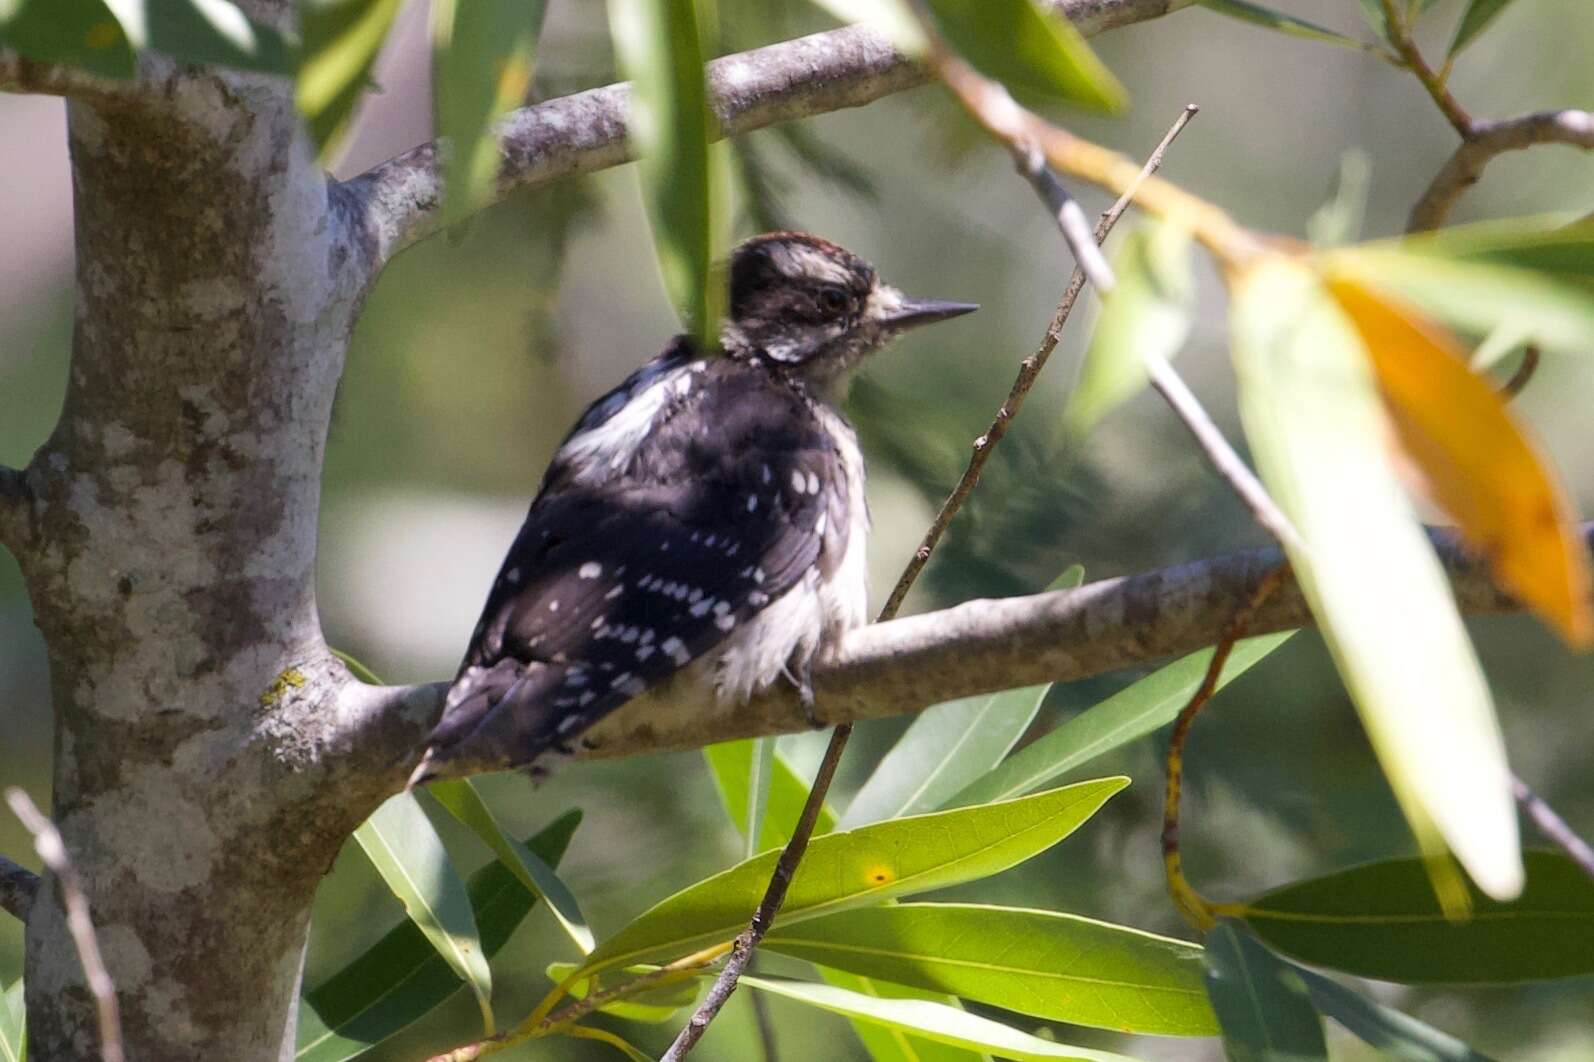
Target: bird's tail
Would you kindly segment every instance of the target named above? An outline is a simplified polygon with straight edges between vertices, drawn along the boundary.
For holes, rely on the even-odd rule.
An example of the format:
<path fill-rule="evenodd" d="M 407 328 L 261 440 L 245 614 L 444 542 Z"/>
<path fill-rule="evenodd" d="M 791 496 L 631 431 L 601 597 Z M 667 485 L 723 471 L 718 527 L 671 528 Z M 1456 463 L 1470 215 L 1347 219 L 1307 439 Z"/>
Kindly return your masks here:
<path fill-rule="evenodd" d="M 438 776 L 445 762 L 483 757 L 482 762 L 471 766 L 487 769 L 529 766 L 555 746 L 558 714 L 551 705 L 552 696 L 564 681 L 564 666 L 504 659 L 489 666 L 467 666 L 446 693 L 442 717 L 425 742 L 424 755 L 407 783 L 410 788 Z"/>

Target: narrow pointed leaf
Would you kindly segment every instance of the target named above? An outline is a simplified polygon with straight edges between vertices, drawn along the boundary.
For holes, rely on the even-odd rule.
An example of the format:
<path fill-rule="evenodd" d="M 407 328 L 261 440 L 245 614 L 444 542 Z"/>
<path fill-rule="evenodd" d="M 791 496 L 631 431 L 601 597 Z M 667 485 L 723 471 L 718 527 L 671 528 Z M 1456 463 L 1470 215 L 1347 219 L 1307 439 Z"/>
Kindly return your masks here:
<path fill-rule="evenodd" d="M 1149 359 L 1173 359 L 1188 336 L 1194 299 L 1194 279 L 1188 232 L 1169 224 L 1155 224 L 1130 233 L 1112 262 L 1118 285 L 1103 297 L 1103 308 L 1081 366 L 1080 377 L 1063 413 L 1063 431 L 1076 440 L 1085 435 L 1101 418 L 1145 387 L 1148 381 L 1145 365 Z"/>
<path fill-rule="evenodd" d="M 1060 841 L 1094 814 L 1128 779 L 1117 777 L 1086 782 L 1014 801 L 893 820 L 814 838 L 794 878 L 779 915 L 783 925 L 900 896 L 917 894 L 989 876 L 1029 859 Z M 585 973 L 658 958 L 674 958 L 732 939 L 746 924 L 762 898 L 779 853 L 773 850 L 697 883 L 654 905 L 598 948 L 586 961 Z"/>
<path fill-rule="evenodd" d="M 1463 538 L 1478 555 L 1486 558 L 1497 581 L 1542 617 L 1573 647 L 1586 647 L 1594 637 L 1587 552 L 1580 538 L 1565 490 L 1517 424 L 1494 384 L 1467 367 L 1465 353 L 1450 335 L 1392 297 L 1348 279 L 1330 280 L 1329 290 L 1356 327 L 1368 351 L 1381 392 L 1388 404 L 1401 448 L 1418 466 L 1427 495 L 1458 521 Z"/>
<path fill-rule="evenodd" d="M 1170 724 L 1201 683 L 1212 656 L 1212 649 L 1199 651 L 1154 672 L 1052 730 L 958 793 L 946 806 L 959 807 L 1011 798 L 1034 790 L 1091 761 Z M 1293 631 L 1242 640 L 1233 649 L 1218 682 L 1218 691 L 1281 645 Z"/>
<path fill-rule="evenodd" d="M 342 140 L 357 102 L 370 83 L 370 73 L 392 27 L 403 0 L 308 0 L 301 4 L 301 32 L 303 37 L 295 100 L 308 125 L 311 138 L 323 160 L 334 153 Z"/>
<path fill-rule="evenodd" d="M 1538 272 L 1573 285 L 1586 294 L 1594 290 L 1594 216 L 1573 217 L 1563 213 L 1485 221 L 1410 237 L 1396 245 L 1415 253 L 1444 256 L 1459 260 L 1491 263 Z"/>
<path fill-rule="evenodd" d="M 1335 195 L 1315 211 L 1307 223 L 1307 236 L 1316 247 L 1333 247 L 1349 243 L 1359 238 L 1364 220 L 1369 190 L 1371 165 L 1367 153 L 1355 148 L 1342 152 Z"/>
<path fill-rule="evenodd" d="M 0 45 L 12 48 L 19 54 L 33 59 L 75 67 L 100 76 L 126 79 L 134 74 L 136 45 L 105 0 L 22 0 L 0 6 Z"/>
<path fill-rule="evenodd" d="M 764 939 L 764 948 L 861 975 L 982 1002 L 1035 1017 L 1128 1032 L 1180 1036 L 1210 1036 L 1218 1031 L 1202 982 L 1201 948 L 1185 942 L 1059 912 L 973 904 L 907 903 L 852 910 L 790 925 L 777 924 Z"/>
<path fill-rule="evenodd" d="M 1448 56 L 1455 56 L 1471 44 L 1509 4 L 1512 0 L 1470 0 L 1460 21 L 1448 51 Z"/>
<path fill-rule="evenodd" d="M 989 1056 L 977 1051 L 921 1038 L 900 1027 L 876 1024 L 860 1019 L 850 1019 L 853 1030 L 868 1052 L 872 1062 L 990 1062 Z M 826 984 L 869 998 L 926 1000 L 961 1009 L 959 1001 L 952 997 L 862 977 L 835 968 L 819 967 L 817 972 Z"/>
<path fill-rule="evenodd" d="M 1494 1062 L 1461 1041 L 1404 1013 L 1371 1000 L 1328 978 L 1296 966 L 1295 972 L 1305 984 L 1317 1010 L 1378 1051 L 1381 1057 L 1403 1062 Z"/>
<path fill-rule="evenodd" d="M 1046 684 L 977 697 L 967 698 L 934 706 L 919 714 L 875 769 L 841 818 L 840 828 L 845 829 L 871 822 L 935 810 L 972 781 L 999 764 L 1032 723 L 1051 685 Z"/>
<path fill-rule="evenodd" d="M 1312 22 L 1245 0 L 1199 0 L 1201 5 L 1215 12 L 1292 36 L 1338 45 L 1359 50 L 1371 50 L 1366 43 L 1344 35 Z"/>
<path fill-rule="evenodd" d="M 633 87 L 630 133 L 639 158 L 642 182 L 652 224 L 655 247 L 667 291 L 702 349 L 715 348 L 723 293 L 710 271 L 715 246 L 714 171 L 709 152 L 710 126 L 698 16 L 694 0 L 610 0 L 609 13 L 617 60 Z"/>
<path fill-rule="evenodd" d="M 1117 110 L 1127 100 L 1123 88 L 1067 19 L 1040 10 L 1032 0 L 925 0 L 940 31 L 955 50 L 975 66 L 1021 96 L 1044 100 L 1061 100 L 1104 110 Z"/>
<path fill-rule="evenodd" d="M 773 758 L 769 789 L 760 836 L 763 850 L 782 847 L 788 842 L 801 813 L 809 788 L 777 748 Z M 738 740 L 705 747 L 704 753 L 720 795 L 733 824 L 745 837 L 749 797 L 749 785 L 754 744 L 752 740 Z M 835 826 L 836 816 L 827 803 L 822 806 L 815 828 L 815 836 L 830 832 Z"/>
<path fill-rule="evenodd" d="M 0 1062 L 26 1062 L 26 1013 L 23 996 L 23 981 L 19 978 L 11 987 L 0 994 Z"/>
<path fill-rule="evenodd" d="M 357 1057 L 428 1014 L 462 989 L 459 979 L 416 926 L 405 920 L 349 964 L 307 993 L 300 1011 L 297 1062 L 336 1062 Z M 490 958 L 500 950 L 537 901 L 537 894 L 527 890 L 503 864 L 490 863 L 471 877 L 467 890 L 480 933 L 483 954 Z M 524 844 L 550 864 L 558 864 L 580 820 L 580 811 L 570 811 Z"/>
<path fill-rule="evenodd" d="M 275 28 L 250 19 L 230 0 L 186 0 L 182 2 L 159 2 L 155 0 L 110 0 L 111 6 L 118 10 L 136 43 L 139 37 L 130 24 L 139 24 L 148 37 L 140 45 L 186 62 L 212 64 L 276 74 L 292 73 L 296 60 L 291 46 Z"/>
<path fill-rule="evenodd" d="M 457 819 L 468 827 L 492 850 L 499 861 L 532 893 L 544 899 L 554 917 L 583 954 L 590 953 L 595 946 L 593 935 L 574 895 L 547 863 L 532 850 L 506 834 L 471 782 L 463 779 L 449 779 L 432 782 L 425 791 Z"/>
<path fill-rule="evenodd" d="M 1047 1041 L 991 1020 L 940 1003 L 914 999 L 887 999 L 854 993 L 838 987 L 784 979 L 743 976 L 741 983 L 759 990 L 769 992 L 834 1013 L 884 1026 L 904 1030 L 920 1037 L 1021 1062 L 1050 1062 L 1054 1060 L 1075 1060 L 1079 1062 L 1132 1062 L 1125 1056 Z"/>
<path fill-rule="evenodd" d="M 432 11 L 433 33 L 433 90 L 436 133 L 450 141 L 445 164 L 444 222 L 450 226 L 464 220 L 488 200 L 494 185 L 501 157 L 492 129 L 496 119 L 524 102 L 531 83 L 536 45 L 546 7 L 545 0 L 434 0 Z"/>
<path fill-rule="evenodd" d="M 1372 863 L 1278 888 L 1244 905 L 1240 915 L 1256 934 L 1281 952 L 1304 962 L 1377 979 L 1413 983 L 1519 982 L 1594 973 L 1594 885 L 1569 859 L 1557 853 L 1529 851 L 1525 856 L 1527 879 L 1520 898 L 1502 903 L 1474 891 L 1471 916 L 1461 921 L 1449 919 L 1428 888 L 1421 859 L 1401 859 Z"/>
<path fill-rule="evenodd" d="M 1226 1053 L 1231 1062 L 1290 1062 L 1328 1058 L 1321 1022 L 1305 986 L 1293 968 L 1270 953 L 1267 948 L 1229 924 L 1220 924 L 1206 936 L 1207 985 L 1212 1004 L 1221 1023 Z"/>
<path fill-rule="evenodd" d="M 774 737 L 753 738 L 750 752 L 746 810 L 744 820 L 746 824 L 745 842 L 743 854 L 744 858 L 750 858 L 762 850 L 760 846 L 773 776 L 776 741 Z"/>
<path fill-rule="evenodd" d="M 1385 443 L 1387 420 L 1363 343 L 1313 272 L 1277 255 L 1241 274 L 1233 284 L 1232 320 L 1242 419 L 1264 481 L 1301 537 L 1287 546 L 1292 565 L 1391 784 L 1424 851 L 1438 859 L 1446 844 L 1485 891 L 1500 898 L 1516 895 L 1522 880 L 1515 805 L 1493 703 L 1441 567 L 1396 478 Z"/>
<path fill-rule="evenodd" d="M 492 1035 L 494 1024 L 491 1007 L 491 976 L 466 888 L 436 832 L 412 794 L 402 792 L 386 801 L 353 835 L 378 873 L 403 906 L 409 918 L 476 996 L 487 1034 Z"/>

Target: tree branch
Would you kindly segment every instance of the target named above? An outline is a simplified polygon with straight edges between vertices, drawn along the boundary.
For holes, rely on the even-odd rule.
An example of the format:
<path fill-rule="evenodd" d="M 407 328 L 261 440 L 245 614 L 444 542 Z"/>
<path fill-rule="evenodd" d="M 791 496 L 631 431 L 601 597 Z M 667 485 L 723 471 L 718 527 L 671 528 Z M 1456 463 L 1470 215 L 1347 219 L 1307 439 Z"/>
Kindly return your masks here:
<path fill-rule="evenodd" d="M 1211 645 L 1263 578 L 1284 561 L 1278 549 L 1269 548 L 1223 556 L 1051 593 L 966 603 L 952 608 L 861 628 L 848 634 L 835 658 L 815 668 L 816 701 L 831 724 L 911 713 L 946 700 L 1050 681 L 1074 681 L 1186 653 Z M 611 758 L 695 748 L 714 742 L 806 730 L 810 725 L 795 690 L 779 683 L 744 706 L 672 702 L 668 685 L 629 703 L 589 732 L 585 758 Z M 438 713 L 447 683 L 401 687 L 348 686 L 339 710 L 365 720 L 385 719 L 382 727 L 369 726 L 366 739 L 387 741 L 382 749 L 362 749 L 362 756 L 391 758 L 395 789 Z M 1486 566 L 1466 556 L 1449 532 L 1433 534 L 1463 614 L 1500 614 L 1519 610 L 1520 605 L 1493 585 Z M 1312 617 L 1296 583 L 1289 578 L 1253 616 L 1248 632 L 1258 634 L 1312 625 Z M 444 774 L 463 775 L 502 768 L 501 764 L 450 760 Z M 1594 543 L 1594 522 L 1581 527 L 1586 542 Z"/>
<path fill-rule="evenodd" d="M 1412 210 L 1407 225 L 1408 232 L 1431 230 L 1442 224 L 1455 204 L 1466 191 L 1480 179 L 1486 166 L 1498 155 L 1539 145 L 1557 143 L 1594 151 L 1594 112 L 1567 109 L 1541 112 L 1502 121 L 1474 121 L 1470 135 L 1438 172 Z"/>
<path fill-rule="evenodd" d="M 0 546 L 15 552 L 25 537 L 28 519 L 30 495 L 23 472 L 0 464 Z"/>
<path fill-rule="evenodd" d="M 25 923 L 40 883 L 40 876 L 4 856 L 0 856 L 0 908 Z"/>
<path fill-rule="evenodd" d="M 926 82 L 929 75 L 894 50 L 881 36 L 859 25 L 816 34 L 721 58 L 707 65 L 707 72 L 718 137 L 732 136 L 782 122 L 864 104 Z M 618 165 L 632 158 L 626 140 L 629 85 L 615 84 L 562 97 L 513 112 L 498 127 L 503 159 L 496 194 L 499 199 L 519 189 Z M 394 255 L 436 230 L 440 222 L 442 178 L 437 142 L 414 148 L 341 185 L 342 193 L 353 198 L 372 243 L 371 277 Z M 1048 0 L 1048 6 L 1068 17 L 1086 35 L 1162 16 L 1189 5 L 1195 0 Z"/>
<path fill-rule="evenodd" d="M 0 92 L 19 94 L 33 94 L 77 98 L 89 101 L 102 101 L 126 95 L 136 82 L 100 76 L 69 66 L 29 58 L 0 46 Z"/>

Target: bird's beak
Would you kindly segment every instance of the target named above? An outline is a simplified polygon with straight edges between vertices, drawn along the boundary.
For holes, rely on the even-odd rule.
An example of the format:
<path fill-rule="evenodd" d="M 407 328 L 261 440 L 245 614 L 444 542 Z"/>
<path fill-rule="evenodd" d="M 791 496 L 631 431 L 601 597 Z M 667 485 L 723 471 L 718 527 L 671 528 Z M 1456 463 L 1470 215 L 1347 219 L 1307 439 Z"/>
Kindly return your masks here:
<path fill-rule="evenodd" d="M 898 304 L 885 310 L 878 319 L 880 323 L 894 329 L 902 330 L 945 320 L 973 312 L 979 308 L 977 304 L 931 299 L 916 299 L 903 297 Z"/>

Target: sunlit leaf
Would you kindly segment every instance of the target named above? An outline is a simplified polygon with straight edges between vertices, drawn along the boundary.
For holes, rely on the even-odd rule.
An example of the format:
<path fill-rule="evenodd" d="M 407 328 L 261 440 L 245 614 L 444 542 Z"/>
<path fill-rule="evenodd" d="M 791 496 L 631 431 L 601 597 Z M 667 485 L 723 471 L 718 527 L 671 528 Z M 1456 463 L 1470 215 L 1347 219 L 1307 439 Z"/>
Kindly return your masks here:
<path fill-rule="evenodd" d="M 1158 223 L 1131 232 L 1112 262 L 1118 284 L 1103 297 L 1103 309 L 1081 365 L 1080 377 L 1063 413 L 1063 431 L 1076 440 L 1088 432 L 1100 418 L 1145 387 L 1147 359 L 1171 359 L 1179 350 L 1188 334 L 1194 300 L 1194 281 L 1189 234 L 1176 226 Z"/>
<path fill-rule="evenodd" d="M 657 1024 L 672 1020 L 681 1009 L 693 1005 L 703 986 L 697 980 L 685 980 L 639 992 L 600 1006 L 598 1011 L 629 1020 Z M 564 983 L 579 967 L 575 963 L 558 962 L 547 964 L 546 975 L 556 983 Z M 613 983 L 620 984 L 658 968 L 651 966 L 634 966 L 614 972 Z M 593 979 L 582 979 L 571 983 L 569 990 L 572 998 L 583 999 L 594 990 Z M 597 987 L 605 989 L 612 986 L 606 983 Z"/>
<path fill-rule="evenodd" d="M 466 888 L 436 832 L 412 794 L 402 792 L 386 801 L 353 835 L 390 890 L 399 899 L 411 921 L 475 994 L 487 1034 L 495 1031 L 491 1005 L 492 980 Z"/>
<path fill-rule="evenodd" d="M 1201 683 L 1212 657 L 1212 649 L 1199 651 L 1150 674 L 1037 739 L 956 795 L 946 806 L 963 806 L 1010 798 L 1034 790 L 1091 761 L 1171 723 Z M 1281 645 L 1293 631 L 1243 640 L 1235 645 L 1219 679 L 1219 690 Z"/>
<path fill-rule="evenodd" d="M 872 1062 L 990 1062 L 990 1058 L 982 1052 L 921 1038 L 900 1027 L 876 1024 L 860 1019 L 851 1019 L 850 1024 L 867 1051 Z M 926 1000 L 961 1009 L 961 1003 L 953 997 L 857 976 L 844 971 L 820 966 L 817 972 L 827 984 L 869 998 Z"/>
<path fill-rule="evenodd" d="M 0 4 L 0 44 L 32 59 L 72 66 L 104 77 L 127 78 L 134 73 L 136 44 L 105 0 L 22 0 L 9 4 Z"/>
<path fill-rule="evenodd" d="M 401 6 L 401 0 L 305 0 L 300 6 L 302 43 L 296 93 L 297 106 L 307 120 L 310 136 L 323 160 L 334 153 L 341 143 L 358 99 L 369 85 L 371 71 Z"/>
<path fill-rule="evenodd" d="M 1448 918 L 1429 889 L 1421 859 L 1400 859 L 1368 864 L 1278 888 L 1244 905 L 1239 914 L 1254 931 L 1278 951 L 1305 962 L 1376 979 L 1412 983 L 1512 982 L 1594 974 L 1594 883 L 1563 854 L 1531 851 L 1525 854 L 1526 883 L 1519 898 L 1504 903 L 1475 892 L 1471 916 L 1461 922 Z"/>
<path fill-rule="evenodd" d="M 1125 1056 L 1047 1041 L 991 1020 L 940 1003 L 914 999 L 888 999 L 854 993 L 835 986 L 782 979 L 743 976 L 741 984 L 849 1017 L 901 1030 L 928 1039 L 1023 1062 L 1050 1062 L 1054 1060 L 1076 1060 L 1080 1062 L 1133 1062 Z"/>
<path fill-rule="evenodd" d="M 530 849 L 506 834 L 471 782 L 463 779 L 446 779 L 432 782 L 425 791 L 451 814 L 472 830 L 524 887 L 545 900 L 555 918 L 583 954 L 590 953 L 595 945 L 593 935 L 573 894 L 546 862 Z"/>
<path fill-rule="evenodd" d="M 444 223 L 451 225 L 464 220 L 490 198 L 501 157 L 493 131 L 494 120 L 524 102 L 531 84 L 536 45 L 546 7 L 545 0 L 432 0 L 433 94 L 436 133 L 449 141 L 445 172 Z"/>
<path fill-rule="evenodd" d="M 1328 1058 L 1321 1022 L 1306 987 L 1293 968 L 1273 955 L 1262 945 L 1228 924 L 1220 924 L 1206 935 L 1207 988 L 1220 1022 L 1227 1056 L 1233 1062 L 1292 1062 Z"/>
<path fill-rule="evenodd" d="M 782 847 L 788 842 L 801 813 L 809 788 L 778 750 L 774 753 L 760 839 L 762 849 Z M 752 757 L 755 751 L 751 739 L 713 744 L 703 750 L 718 790 L 732 822 L 745 838 Z M 815 836 L 830 832 L 835 826 L 836 816 L 827 803 L 821 807 L 815 827 Z"/>
<path fill-rule="evenodd" d="M 1221 14 L 1293 36 L 1360 50 L 1370 50 L 1365 42 L 1341 34 L 1312 22 L 1245 0 L 1199 0 L 1202 6 Z"/>
<path fill-rule="evenodd" d="M 1446 843 L 1485 892 L 1510 898 L 1522 887 L 1516 813 L 1493 703 L 1441 567 L 1397 479 L 1386 444 L 1388 420 L 1361 340 L 1311 269 L 1279 256 L 1272 256 L 1233 279 L 1232 323 L 1242 419 L 1264 481 L 1301 537 L 1286 544 L 1292 566 L 1419 843 L 1440 868 Z M 1435 877 L 1460 902 L 1459 888 Z"/>
<path fill-rule="evenodd" d="M 1184 942 L 1060 912 L 969 904 L 914 903 L 862 908 L 790 925 L 777 923 L 763 941 L 766 949 L 865 976 L 954 995 L 1036 1017 L 1129 1032 L 1179 1036 L 1208 1036 L 1218 1031 L 1202 984 L 1201 948 Z"/>
<path fill-rule="evenodd" d="M 1412 253 L 1442 256 L 1458 260 L 1491 263 L 1536 271 L 1574 285 L 1586 292 L 1594 288 L 1594 216 L 1575 216 L 1562 213 L 1483 221 L 1408 237 L 1393 244 Z"/>
<path fill-rule="evenodd" d="M 340 1062 L 360 1056 L 396 1033 L 418 1021 L 463 989 L 458 977 L 415 925 L 406 919 L 355 960 L 306 993 L 299 1020 L 297 1062 Z M 492 862 L 472 876 L 467 891 L 480 933 L 483 954 L 490 958 L 498 952 L 537 901 L 536 894 L 525 889 L 503 865 Z M 581 818 L 580 811 L 570 811 L 524 844 L 553 866 L 561 859 Z"/>
<path fill-rule="evenodd" d="M 934 810 L 967 785 L 999 764 L 1028 728 L 1051 686 L 1047 684 L 939 704 L 920 713 L 874 770 L 841 818 L 840 828 L 847 829 L 864 823 Z"/>
<path fill-rule="evenodd" d="M 24 986 L 20 978 L 0 995 L 0 1062 L 26 1062 L 26 1013 L 23 996 Z"/>
<path fill-rule="evenodd" d="M 1493 383 L 1468 368 L 1464 350 L 1443 330 L 1386 294 L 1345 278 L 1330 280 L 1329 289 L 1353 323 L 1365 344 L 1403 451 L 1417 464 L 1426 493 L 1458 522 L 1465 542 L 1488 561 L 1496 580 L 1546 620 L 1571 644 L 1585 648 L 1594 638 L 1594 617 L 1590 614 L 1588 560 L 1564 490 L 1517 424 Z"/>
<path fill-rule="evenodd" d="M 1469 0 L 1468 5 L 1457 27 L 1455 35 L 1448 50 L 1448 56 L 1455 56 L 1472 43 L 1509 4 L 1512 0 Z"/>
<path fill-rule="evenodd" d="M 1296 966 L 1294 971 L 1306 985 L 1316 1009 L 1377 1050 L 1381 1057 L 1403 1062 L 1494 1062 L 1461 1041 L 1406 1014 L 1375 1002 L 1326 977 Z"/>
<path fill-rule="evenodd" d="M 709 157 L 710 122 L 697 8 L 693 0 L 610 0 L 609 12 L 617 59 L 633 87 L 629 133 L 640 160 L 639 168 L 652 223 L 655 246 L 667 291 L 701 348 L 717 346 L 717 330 L 724 296 L 720 280 L 710 275 L 716 243 L 716 168 Z"/>
<path fill-rule="evenodd" d="M 1127 100 L 1121 85 L 1095 55 L 1077 29 L 1067 19 L 1039 9 L 1032 0 L 924 0 L 946 42 L 969 62 L 1019 95 L 1044 100 L 1062 100 L 1105 110 L 1117 110 Z"/>
<path fill-rule="evenodd" d="M 990 876 L 1036 855 L 1060 841 L 1094 814 L 1128 780 L 1120 777 L 1090 781 L 1012 801 L 893 820 L 814 838 L 792 882 L 780 914 L 783 925 L 900 896 L 916 894 Z M 697 883 L 654 905 L 598 948 L 585 962 L 585 973 L 660 958 L 674 958 L 732 939 L 746 924 L 762 898 L 779 853 L 770 851 Z"/>

